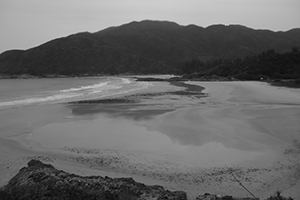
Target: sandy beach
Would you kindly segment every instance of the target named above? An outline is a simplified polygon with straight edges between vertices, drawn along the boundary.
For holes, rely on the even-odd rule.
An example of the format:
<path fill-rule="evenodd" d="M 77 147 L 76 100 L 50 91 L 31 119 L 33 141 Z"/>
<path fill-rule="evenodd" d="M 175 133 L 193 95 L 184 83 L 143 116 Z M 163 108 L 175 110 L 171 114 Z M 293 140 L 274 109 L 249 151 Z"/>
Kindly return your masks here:
<path fill-rule="evenodd" d="M 3 185 L 33 158 L 52 164 L 55 168 L 82 175 L 96 175 L 116 177 L 132 177 L 136 180 L 148 184 L 159 184 L 170 190 L 183 190 L 187 192 L 189 199 L 194 199 L 198 194 L 209 193 L 246 197 L 250 196 L 235 179 L 234 176 L 256 196 L 263 199 L 280 190 L 284 196 L 290 196 L 296 199 L 300 198 L 300 89 L 275 87 L 262 82 L 185 82 L 193 87 L 182 84 L 169 87 L 167 82 L 158 86 L 161 90 L 152 90 L 115 98 L 115 102 L 111 100 L 107 103 L 102 101 L 31 106 L 0 111 L 0 186 Z"/>

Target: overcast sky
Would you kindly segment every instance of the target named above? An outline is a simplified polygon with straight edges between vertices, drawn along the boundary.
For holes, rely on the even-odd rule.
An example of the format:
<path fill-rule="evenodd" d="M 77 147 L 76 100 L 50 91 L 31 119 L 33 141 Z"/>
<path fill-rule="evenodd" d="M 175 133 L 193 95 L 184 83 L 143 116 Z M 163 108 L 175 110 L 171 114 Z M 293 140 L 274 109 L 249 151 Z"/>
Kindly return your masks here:
<path fill-rule="evenodd" d="M 95 32 L 111 26 L 116 26 L 133 21 L 140 21 L 145 19 L 174 21 L 181 25 L 193 24 L 204 27 L 214 24 L 239 24 L 256 29 L 270 29 L 276 31 L 285 31 L 294 28 L 300 28 L 300 0 L 0 0 L 0 53 L 6 50 L 15 49 L 27 49 L 39 45 L 55 38 L 66 36 L 74 33 L 86 31 Z"/>

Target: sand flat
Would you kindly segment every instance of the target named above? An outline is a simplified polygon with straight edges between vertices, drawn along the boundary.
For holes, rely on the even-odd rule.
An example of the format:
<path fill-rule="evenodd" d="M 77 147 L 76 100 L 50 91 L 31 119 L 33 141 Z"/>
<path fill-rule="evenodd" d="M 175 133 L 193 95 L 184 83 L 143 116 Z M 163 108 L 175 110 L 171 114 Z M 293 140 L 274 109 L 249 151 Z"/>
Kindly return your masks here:
<path fill-rule="evenodd" d="M 300 139 L 300 90 L 274 87 L 262 82 L 188 82 L 205 88 L 204 92 L 209 96 L 204 98 L 197 98 L 172 94 L 148 97 L 136 104 L 129 104 L 114 107 L 114 111 L 110 112 L 108 108 L 104 109 L 100 106 L 85 107 L 95 111 L 82 114 L 72 112 L 72 107 L 60 105 L 42 106 L 35 106 L 22 109 L 0 111 L 0 117 L 5 119 L 0 125 L 1 130 L 0 141 L 5 145 L 1 145 L 1 153 L 0 174 L 10 174 L 0 181 L 1 185 L 30 159 L 35 158 L 48 162 L 60 169 L 83 175 L 101 175 L 133 177 L 137 180 L 150 184 L 159 184 L 169 189 L 185 189 L 191 199 L 198 194 L 207 192 L 240 196 L 249 196 L 233 179 L 231 174 L 232 170 L 250 190 L 259 197 L 266 198 L 278 189 L 282 190 L 284 195 L 289 195 L 297 199 L 300 195 L 298 190 L 300 174 L 300 147 L 299 143 Z M 147 119 L 140 116 L 149 114 L 151 110 L 165 109 L 165 112 L 152 112 Z M 9 126 L 17 116 L 18 128 Z M 84 105 L 79 109 L 85 109 Z"/>

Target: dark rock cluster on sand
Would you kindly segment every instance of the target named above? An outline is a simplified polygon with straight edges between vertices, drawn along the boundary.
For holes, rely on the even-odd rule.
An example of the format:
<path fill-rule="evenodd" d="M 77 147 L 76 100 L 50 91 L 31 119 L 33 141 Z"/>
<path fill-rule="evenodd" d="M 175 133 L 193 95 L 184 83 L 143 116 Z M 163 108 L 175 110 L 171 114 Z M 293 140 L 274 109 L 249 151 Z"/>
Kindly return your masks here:
<path fill-rule="evenodd" d="M 169 191 L 158 185 L 150 186 L 135 181 L 131 178 L 115 178 L 96 176 L 92 176 L 84 177 L 64 172 L 64 171 L 55 169 L 52 165 L 43 163 L 37 160 L 31 160 L 28 164 L 28 166 L 21 169 L 18 174 L 11 179 L 8 184 L 0 189 L 0 200 L 30 200 L 34 199 L 53 200 L 122 200 L 187 200 L 186 192 L 182 191 Z M 257 200 L 254 198 L 235 198 L 231 196 L 219 196 L 212 194 L 205 193 L 204 195 L 199 195 L 195 200 Z"/>
<path fill-rule="evenodd" d="M 28 163 L 28 167 L 22 168 L 16 176 L 11 179 L 7 185 L 0 189 L 0 200 L 21 199 L 54 199 L 58 200 L 63 199 L 68 199 L 72 200 L 81 199 L 114 200 L 145 199 L 154 199 L 161 200 L 165 199 L 176 200 L 186 200 L 187 198 L 186 193 L 182 191 L 175 191 L 173 192 L 166 190 L 161 186 L 156 185 L 154 186 L 149 186 L 135 181 L 131 178 L 113 178 L 97 176 L 84 177 L 72 174 L 69 174 L 63 171 L 55 169 L 52 165 L 46 164 L 36 160 L 32 160 Z"/>

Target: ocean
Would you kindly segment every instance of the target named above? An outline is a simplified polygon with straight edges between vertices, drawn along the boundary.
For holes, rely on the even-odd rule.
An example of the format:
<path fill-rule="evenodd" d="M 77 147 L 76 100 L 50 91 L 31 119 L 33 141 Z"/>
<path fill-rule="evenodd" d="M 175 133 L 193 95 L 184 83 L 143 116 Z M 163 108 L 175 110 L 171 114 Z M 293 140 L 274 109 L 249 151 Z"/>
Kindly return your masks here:
<path fill-rule="evenodd" d="M 87 78 L 58 78 L 36 79 L 0 79 L 0 110 L 33 105 L 38 105 L 69 102 L 69 101 L 74 101 L 92 99 L 98 99 L 112 97 L 129 93 L 141 91 L 153 86 L 153 84 L 148 82 L 136 82 L 133 78 L 110 77 L 91 77 Z"/>

